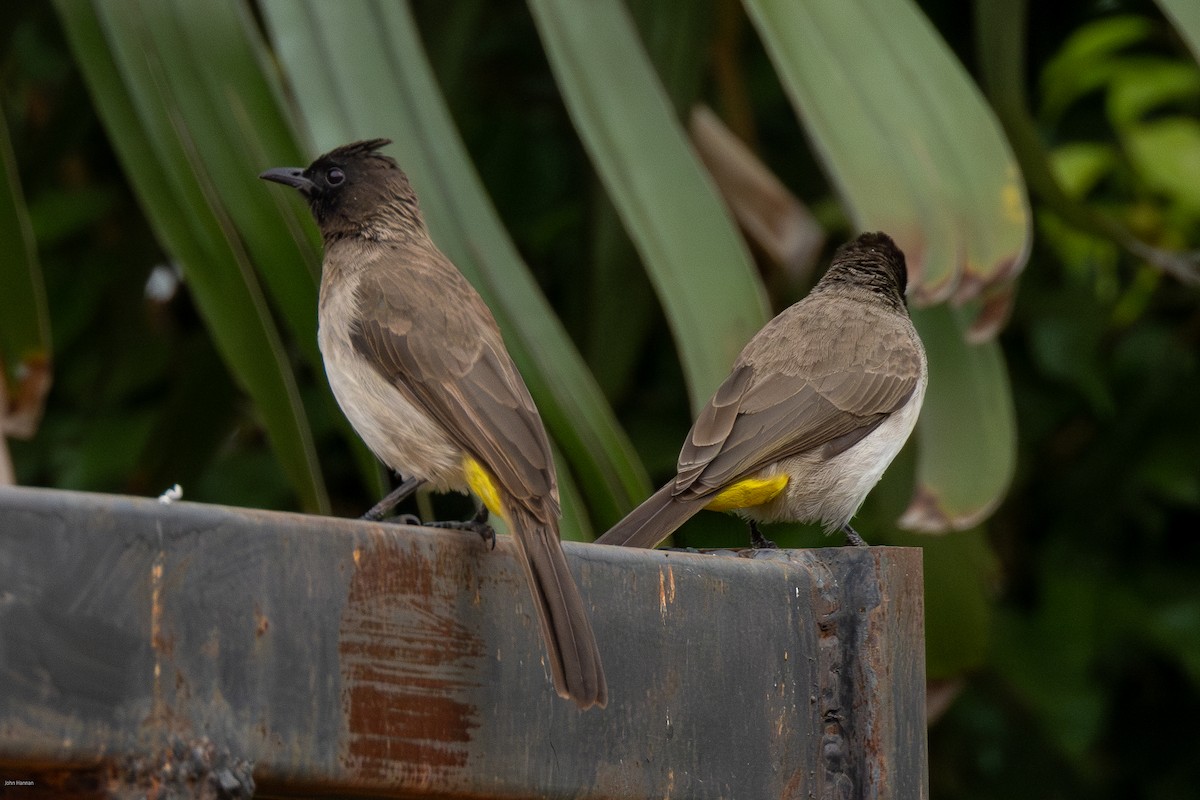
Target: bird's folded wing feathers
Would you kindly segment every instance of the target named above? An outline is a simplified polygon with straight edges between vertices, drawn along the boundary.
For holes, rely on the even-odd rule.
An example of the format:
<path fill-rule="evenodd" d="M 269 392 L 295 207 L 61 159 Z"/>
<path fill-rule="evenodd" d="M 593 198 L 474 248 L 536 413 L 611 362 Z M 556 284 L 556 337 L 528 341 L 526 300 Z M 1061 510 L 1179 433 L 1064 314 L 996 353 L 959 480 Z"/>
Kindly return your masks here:
<path fill-rule="evenodd" d="M 911 396 L 919 381 L 919 362 L 909 366 L 907 358 L 876 368 L 857 365 L 823 374 L 785 374 L 777 372 L 759 377 L 751 366 L 743 363 L 727 380 L 698 419 L 680 453 L 676 495 L 712 493 L 778 461 L 827 445 L 841 452 L 869 433 Z M 735 402 L 714 403 L 720 398 L 737 398 Z"/>
<path fill-rule="evenodd" d="M 462 277 L 451 273 L 422 277 L 425 281 L 435 276 L 450 299 L 434 304 L 423 302 L 404 284 L 402 275 L 375 271 L 362 277 L 359 296 L 382 298 L 375 308 L 363 308 L 361 319 L 351 337 L 354 347 L 392 384 L 447 431 L 454 442 L 486 467 L 508 495 L 532 508 L 549 502 L 548 512 L 558 517 L 559 505 L 550 446 L 532 399 L 491 323 L 490 312 Z"/>

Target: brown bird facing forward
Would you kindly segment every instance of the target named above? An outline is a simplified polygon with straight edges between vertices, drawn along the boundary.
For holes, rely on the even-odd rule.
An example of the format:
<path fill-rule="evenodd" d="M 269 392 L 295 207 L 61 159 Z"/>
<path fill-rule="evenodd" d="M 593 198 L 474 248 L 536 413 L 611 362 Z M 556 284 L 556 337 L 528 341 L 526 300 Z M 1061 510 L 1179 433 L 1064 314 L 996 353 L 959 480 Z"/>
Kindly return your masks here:
<path fill-rule="evenodd" d="M 697 418 L 680 453 L 676 477 L 600 538 L 597 543 L 638 547 L 654 547 L 701 509 L 732 510 L 749 520 L 754 546 L 774 546 L 758 532 L 757 522 L 796 521 L 821 523 L 828 533 L 840 527 L 854 544 L 866 544 L 848 523 L 908 438 L 917 420 L 927 383 L 926 354 L 908 315 L 904 295 L 907 279 L 905 257 L 885 233 L 866 233 L 839 248 L 829 269 L 809 295 L 774 318 L 744 347 L 729 375 Z"/>
<path fill-rule="evenodd" d="M 366 516 L 378 518 L 423 483 L 439 491 L 473 491 L 485 505 L 476 521 L 482 524 L 488 510 L 508 521 L 528 579 L 558 694 L 585 708 L 607 704 L 607 686 L 591 625 L 558 538 L 559 497 L 549 442 L 536 407 L 503 342 L 496 321 L 479 295 L 429 238 L 412 186 L 393 160 L 377 151 L 390 141 L 379 139 L 344 145 L 320 157 L 307 168 L 272 168 L 259 177 L 296 187 L 306 198 L 323 236 L 325 249 L 319 303 L 319 343 L 331 387 L 343 412 L 372 451 L 405 480 Z"/>

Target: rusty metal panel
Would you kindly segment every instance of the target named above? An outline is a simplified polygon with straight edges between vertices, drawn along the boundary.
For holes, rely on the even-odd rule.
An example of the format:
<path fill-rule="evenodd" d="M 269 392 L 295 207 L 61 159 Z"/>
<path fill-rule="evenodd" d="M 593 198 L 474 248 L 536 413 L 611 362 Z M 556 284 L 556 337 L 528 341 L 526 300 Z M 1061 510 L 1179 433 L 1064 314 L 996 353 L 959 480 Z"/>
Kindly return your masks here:
<path fill-rule="evenodd" d="M 42 490 L 0 488 L 0 778 L 34 782 L 27 796 L 178 796 L 321 795 L 420 798 L 919 798 L 927 796 L 921 551 L 880 547 L 761 552 L 751 558 L 566 544 L 567 554 L 591 611 L 611 690 L 609 707 L 582 712 L 553 693 L 524 577 L 505 536 L 491 552 L 476 534 L 214 506 Z"/>

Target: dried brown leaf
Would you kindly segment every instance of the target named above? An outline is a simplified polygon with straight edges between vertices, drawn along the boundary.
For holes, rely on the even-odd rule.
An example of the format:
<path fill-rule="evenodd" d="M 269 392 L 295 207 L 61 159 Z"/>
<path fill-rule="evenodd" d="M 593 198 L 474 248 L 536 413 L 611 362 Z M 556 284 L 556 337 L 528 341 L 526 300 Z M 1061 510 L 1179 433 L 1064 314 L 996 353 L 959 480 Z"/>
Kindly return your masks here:
<path fill-rule="evenodd" d="M 691 139 L 701 159 L 745 234 L 770 260 L 794 281 L 804 278 L 812 271 L 825 240 L 825 234 L 808 209 L 707 106 L 697 105 L 692 110 L 689 126 Z"/>

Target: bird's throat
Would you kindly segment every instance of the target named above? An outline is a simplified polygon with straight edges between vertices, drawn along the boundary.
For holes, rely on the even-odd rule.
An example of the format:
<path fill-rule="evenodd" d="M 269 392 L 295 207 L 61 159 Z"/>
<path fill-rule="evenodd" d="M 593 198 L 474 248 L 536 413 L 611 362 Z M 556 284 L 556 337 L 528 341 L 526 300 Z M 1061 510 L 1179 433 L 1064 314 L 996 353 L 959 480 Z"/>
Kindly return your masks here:
<path fill-rule="evenodd" d="M 788 482 L 788 474 L 781 474 L 768 478 L 747 478 L 730 485 L 713 496 L 705 508 L 714 511 L 728 511 L 762 505 L 775 499 L 784 489 Z"/>

